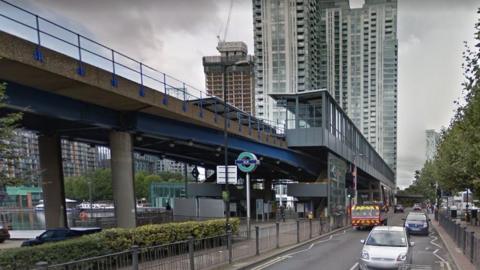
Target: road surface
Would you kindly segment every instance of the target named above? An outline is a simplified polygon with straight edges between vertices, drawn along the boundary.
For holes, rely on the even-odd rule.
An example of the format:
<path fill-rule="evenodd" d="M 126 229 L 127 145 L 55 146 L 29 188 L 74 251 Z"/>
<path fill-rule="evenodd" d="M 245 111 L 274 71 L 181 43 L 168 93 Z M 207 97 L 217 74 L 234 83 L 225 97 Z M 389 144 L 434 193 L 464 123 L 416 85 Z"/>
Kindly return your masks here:
<path fill-rule="evenodd" d="M 369 231 L 361 231 L 349 229 L 301 247 L 280 256 L 274 258 L 251 269 L 254 270 L 286 270 L 290 269 L 307 270 L 353 270 L 358 269 L 358 262 L 362 247 L 360 240 L 367 237 Z M 411 241 L 415 242 L 414 250 L 413 265 L 410 269 L 455 270 L 454 265 L 443 244 L 431 226 L 430 236 L 411 236 Z M 406 213 L 397 213 L 390 216 L 388 220 L 388 225 L 401 226 L 403 223 L 402 218 L 406 217 Z"/>

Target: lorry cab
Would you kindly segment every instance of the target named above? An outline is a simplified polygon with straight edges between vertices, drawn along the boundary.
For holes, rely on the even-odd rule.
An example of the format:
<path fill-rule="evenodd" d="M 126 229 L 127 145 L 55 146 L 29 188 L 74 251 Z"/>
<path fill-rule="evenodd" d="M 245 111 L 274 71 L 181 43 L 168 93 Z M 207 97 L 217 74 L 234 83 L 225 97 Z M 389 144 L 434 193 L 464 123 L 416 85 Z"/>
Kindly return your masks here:
<path fill-rule="evenodd" d="M 387 221 L 385 212 L 380 205 L 353 205 L 352 208 L 352 219 L 351 217 L 352 226 L 359 229 L 364 228 L 372 228 L 378 225 L 386 225 Z"/>

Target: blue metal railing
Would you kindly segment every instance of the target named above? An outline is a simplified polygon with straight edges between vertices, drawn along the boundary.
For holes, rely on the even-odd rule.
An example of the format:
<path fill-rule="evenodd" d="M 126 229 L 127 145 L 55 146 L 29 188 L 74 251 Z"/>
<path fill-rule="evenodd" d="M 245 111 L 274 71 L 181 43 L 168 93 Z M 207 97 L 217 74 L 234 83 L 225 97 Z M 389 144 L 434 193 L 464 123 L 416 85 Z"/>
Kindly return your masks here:
<path fill-rule="evenodd" d="M 162 104 L 168 106 L 168 99 L 171 97 L 183 100 L 182 111 L 188 111 L 188 101 L 207 99 L 213 97 L 206 90 L 201 90 L 143 63 L 117 51 L 67 28 L 4 0 L 0 0 L 0 30 L 37 44 L 33 56 L 35 60 L 43 62 L 42 46 L 78 60 L 76 71 L 79 76 L 86 76 L 85 63 L 112 73 L 111 87 L 118 87 L 117 77 L 122 77 L 139 84 L 138 93 L 141 97 L 145 96 L 145 87 L 165 93 Z M 249 130 L 253 125 L 262 126 L 267 125 L 269 130 L 274 130 L 273 134 L 281 137 L 284 133 L 283 126 L 270 121 L 256 118 L 241 110 L 239 119 L 248 119 Z M 201 107 L 198 117 L 203 118 L 204 102 L 197 102 L 195 106 Z M 265 132 L 265 128 L 261 130 Z"/>

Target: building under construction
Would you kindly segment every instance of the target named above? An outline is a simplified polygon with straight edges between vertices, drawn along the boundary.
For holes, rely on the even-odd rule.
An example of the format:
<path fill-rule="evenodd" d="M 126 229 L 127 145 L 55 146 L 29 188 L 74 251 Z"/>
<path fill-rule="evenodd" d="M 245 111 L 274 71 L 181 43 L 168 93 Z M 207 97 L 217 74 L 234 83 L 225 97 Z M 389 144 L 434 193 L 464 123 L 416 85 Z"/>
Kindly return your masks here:
<path fill-rule="evenodd" d="M 247 45 L 243 42 L 219 42 L 217 48 L 220 53 L 218 56 L 207 56 L 203 57 L 203 63 L 206 80 L 206 87 L 209 94 L 224 99 L 224 85 L 227 93 L 226 101 L 239 109 L 249 113 L 254 114 L 254 65 L 253 56 L 248 55 L 247 50 Z"/>

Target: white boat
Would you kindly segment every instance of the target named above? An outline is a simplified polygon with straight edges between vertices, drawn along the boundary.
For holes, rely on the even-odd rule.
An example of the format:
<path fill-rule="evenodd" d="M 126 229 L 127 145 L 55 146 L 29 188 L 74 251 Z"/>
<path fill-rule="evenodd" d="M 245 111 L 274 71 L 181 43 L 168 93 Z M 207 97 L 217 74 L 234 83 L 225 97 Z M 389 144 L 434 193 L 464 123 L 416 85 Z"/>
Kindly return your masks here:
<path fill-rule="evenodd" d="M 74 211 L 74 208 L 72 204 L 74 204 L 78 201 L 66 198 L 65 201 L 67 207 L 67 211 Z M 34 209 L 36 210 L 34 211 L 44 211 L 44 205 L 43 200 L 39 200 L 39 204 L 35 205 Z"/>
<path fill-rule="evenodd" d="M 91 204 L 88 202 L 83 202 L 76 207 L 80 209 L 81 210 L 91 210 L 89 209 L 96 210 L 112 210 L 114 209 L 114 205 L 113 204 L 105 203 L 95 203 Z"/>

